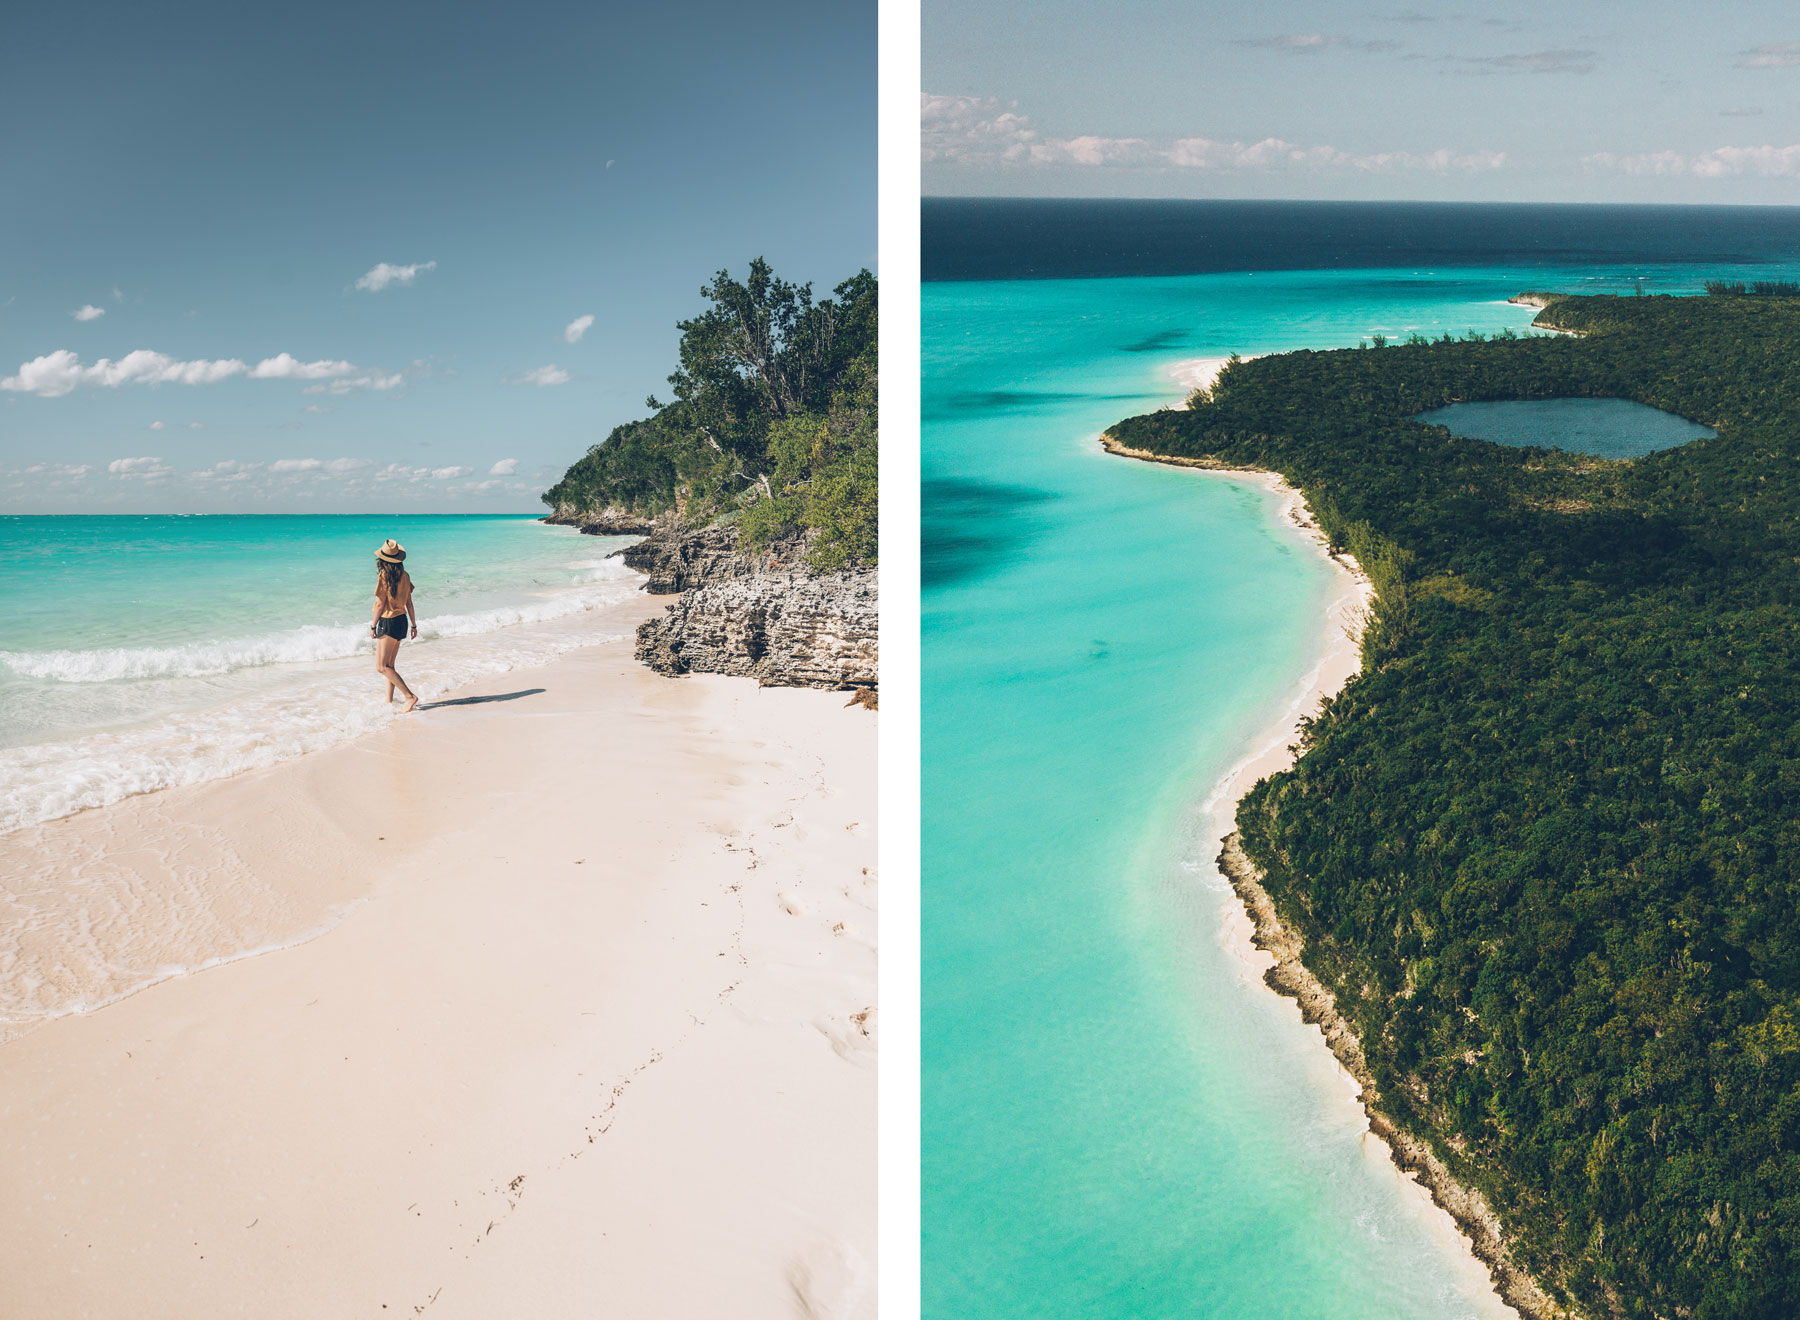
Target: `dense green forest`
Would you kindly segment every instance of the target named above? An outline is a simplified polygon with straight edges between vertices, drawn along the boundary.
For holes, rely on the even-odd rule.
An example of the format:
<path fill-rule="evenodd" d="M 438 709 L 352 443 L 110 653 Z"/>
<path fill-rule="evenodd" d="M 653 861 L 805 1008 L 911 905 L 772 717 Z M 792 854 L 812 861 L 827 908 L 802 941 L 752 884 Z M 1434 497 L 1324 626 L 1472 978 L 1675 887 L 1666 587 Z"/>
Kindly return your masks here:
<path fill-rule="evenodd" d="M 1800 614 L 1800 297 L 1657 297 L 1556 299 L 1538 320 L 1581 333 L 1295 353 L 1233 363 L 1191 409 L 1131 418 L 1112 429 L 1131 448 L 1277 470 L 1304 490 L 1331 539 L 1360 558 L 1380 590 L 1359 676 L 1305 728 L 1298 765 L 1261 783 L 1242 802 L 1237 823 L 1282 916 L 1306 936 L 1306 960 L 1360 1032 L 1385 1108 L 1487 1196 L 1517 1240 L 1519 1261 L 1587 1315 L 1747 1320 L 1800 1314 Z M 1721 434 L 1627 463 L 1463 439 L 1409 417 L 1454 401 L 1601 395 L 1638 400 L 1714 426 Z"/>
<path fill-rule="evenodd" d="M 877 555 L 878 442 L 877 281 L 865 269 L 837 286 L 831 298 L 815 302 L 810 287 L 777 279 L 766 262 L 756 259 L 742 282 L 722 270 L 700 291 L 709 304 L 698 316 L 680 323 L 679 367 L 669 378 L 671 401 L 646 400 L 652 416 L 620 425 L 582 457 L 541 499 L 559 514 L 577 517 L 606 510 L 651 516 L 677 511 L 687 522 L 737 521 L 748 544 L 760 547 L 800 532 L 813 532 L 809 558 L 820 569 L 875 562 Z"/>

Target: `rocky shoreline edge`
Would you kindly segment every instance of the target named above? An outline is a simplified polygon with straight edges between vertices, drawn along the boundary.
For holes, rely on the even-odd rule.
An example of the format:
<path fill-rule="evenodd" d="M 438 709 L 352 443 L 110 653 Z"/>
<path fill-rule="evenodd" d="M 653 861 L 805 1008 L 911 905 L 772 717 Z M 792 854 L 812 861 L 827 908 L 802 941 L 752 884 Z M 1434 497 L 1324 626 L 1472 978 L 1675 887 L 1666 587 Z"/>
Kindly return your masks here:
<path fill-rule="evenodd" d="M 586 535 L 641 535 L 643 539 L 612 554 L 648 577 L 643 590 L 653 595 L 675 595 L 662 616 L 639 625 L 634 656 L 657 672 L 671 676 L 704 672 L 756 678 L 761 685 L 852 690 L 854 703 L 875 708 L 879 657 L 877 571 L 869 565 L 818 573 L 807 562 L 813 538 L 803 534 L 758 551 L 740 546 L 738 529 L 731 524 L 690 526 L 673 519 L 652 520 L 613 509 L 588 516 L 559 512 L 541 520 L 546 523 L 573 526 Z"/>
<path fill-rule="evenodd" d="M 1487 1267 L 1499 1297 L 1525 1320 L 1577 1320 L 1577 1316 L 1557 1303 L 1532 1275 L 1514 1261 L 1506 1231 L 1480 1192 L 1459 1181 L 1426 1141 L 1400 1127 L 1379 1106 L 1379 1093 L 1354 1030 L 1336 1007 L 1334 996 L 1302 962 L 1303 939 L 1282 921 L 1255 868 L 1241 850 L 1239 833 L 1231 832 L 1216 863 L 1238 897 L 1252 925 L 1254 946 L 1271 954 L 1276 961 L 1263 978 L 1272 991 L 1297 1001 L 1304 1022 L 1318 1026 L 1328 1048 L 1359 1086 L 1359 1101 L 1372 1133 L 1384 1141 L 1397 1168 L 1412 1175 L 1465 1236 L 1474 1255 Z M 1233 465 L 1213 459 L 1169 456 L 1125 445 L 1107 431 L 1098 438 L 1104 451 L 1115 456 L 1230 475 L 1281 479 L 1277 472 Z M 1313 520 L 1296 516 L 1297 525 L 1314 530 L 1325 554 L 1340 558 Z"/>
<path fill-rule="evenodd" d="M 1512 1260 L 1510 1242 L 1500 1222 L 1479 1191 L 1462 1184 L 1427 1142 L 1404 1130 L 1379 1108 L 1379 1094 L 1354 1030 L 1336 1008 L 1334 996 L 1302 962 L 1303 939 L 1282 921 L 1252 862 L 1242 852 L 1239 833 L 1232 832 L 1216 862 L 1238 896 L 1253 925 L 1253 944 L 1274 956 L 1275 964 L 1264 974 L 1265 983 L 1277 993 L 1297 1001 L 1304 1022 L 1318 1026 L 1329 1049 L 1359 1086 L 1359 1099 L 1372 1133 L 1386 1142 L 1396 1167 L 1414 1176 L 1466 1236 L 1476 1257 L 1488 1267 L 1500 1298 L 1527 1320 L 1572 1320 L 1573 1314 L 1556 1303 L 1530 1274 Z"/>

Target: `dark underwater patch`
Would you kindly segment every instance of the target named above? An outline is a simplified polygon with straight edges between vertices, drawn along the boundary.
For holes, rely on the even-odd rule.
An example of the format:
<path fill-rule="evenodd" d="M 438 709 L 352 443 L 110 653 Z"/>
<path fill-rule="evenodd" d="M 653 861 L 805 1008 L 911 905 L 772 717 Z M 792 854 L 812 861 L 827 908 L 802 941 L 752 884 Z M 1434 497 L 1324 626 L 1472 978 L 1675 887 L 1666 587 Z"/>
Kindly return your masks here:
<path fill-rule="evenodd" d="M 976 577 L 991 570 L 1028 541 L 1032 533 L 1027 511 L 1056 497 L 1048 493 L 1024 487 L 954 478 L 925 479 L 921 486 L 921 585 L 930 588 Z"/>
<path fill-rule="evenodd" d="M 1122 346 L 1121 351 L 1135 353 L 1162 351 L 1180 346 L 1186 342 L 1188 336 L 1185 331 L 1167 330 L 1154 333 L 1131 344 Z"/>

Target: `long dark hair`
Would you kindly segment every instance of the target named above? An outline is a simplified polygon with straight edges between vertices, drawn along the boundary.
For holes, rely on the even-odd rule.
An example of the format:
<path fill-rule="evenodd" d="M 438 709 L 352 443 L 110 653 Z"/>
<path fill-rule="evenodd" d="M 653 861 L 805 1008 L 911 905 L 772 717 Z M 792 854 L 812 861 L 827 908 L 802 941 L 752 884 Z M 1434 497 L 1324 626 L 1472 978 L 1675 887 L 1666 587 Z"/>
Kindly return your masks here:
<path fill-rule="evenodd" d="M 392 603 L 397 593 L 401 578 L 405 570 L 403 564 L 377 559 L 378 574 L 375 594 L 385 603 Z"/>

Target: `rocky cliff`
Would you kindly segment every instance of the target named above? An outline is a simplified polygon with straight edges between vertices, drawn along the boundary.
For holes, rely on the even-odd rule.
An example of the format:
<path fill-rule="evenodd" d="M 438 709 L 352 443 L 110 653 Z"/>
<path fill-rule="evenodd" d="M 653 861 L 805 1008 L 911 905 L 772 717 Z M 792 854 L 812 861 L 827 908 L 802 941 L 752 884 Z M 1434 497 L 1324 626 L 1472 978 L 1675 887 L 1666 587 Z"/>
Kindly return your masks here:
<path fill-rule="evenodd" d="M 618 553 L 628 565 L 648 575 L 647 592 L 678 595 L 663 617 L 639 625 L 636 656 L 663 674 L 705 672 L 754 677 L 766 685 L 872 689 L 878 682 L 878 599 L 876 569 L 865 567 L 820 574 L 806 562 L 808 540 L 798 537 L 762 552 L 740 548 L 735 526 L 665 527 Z"/>
<path fill-rule="evenodd" d="M 579 511 L 570 506 L 559 506 L 555 512 L 541 520 L 547 524 L 573 526 L 586 535 L 627 535 L 648 536 L 655 529 L 655 521 L 649 517 L 617 508 L 609 508 L 597 511 Z"/>

